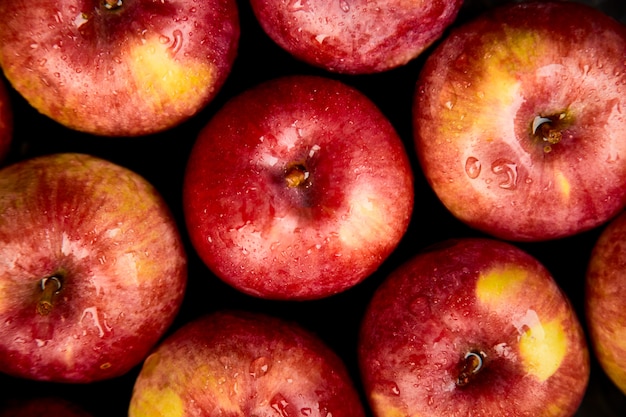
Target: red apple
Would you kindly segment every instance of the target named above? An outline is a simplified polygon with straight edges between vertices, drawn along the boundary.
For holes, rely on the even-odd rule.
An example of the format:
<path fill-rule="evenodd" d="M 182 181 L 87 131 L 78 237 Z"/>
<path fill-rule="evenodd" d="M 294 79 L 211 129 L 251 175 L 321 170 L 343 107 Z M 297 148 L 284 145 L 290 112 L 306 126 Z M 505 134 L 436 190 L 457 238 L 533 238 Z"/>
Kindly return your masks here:
<path fill-rule="evenodd" d="M 143 178 L 128 169 L 89 155 L 68 153 L 43 156 L 15 163 L 0 170 L 0 368 L 0 372 L 23 378 L 61 382 L 88 382 L 120 376 L 141 362 L 173 321 L 181 304 L 186 283 L 186 257 L 174 218 L 156 190 Z"/>
<path fill-rule="evenodd" d="M 133 136 L 158 132 L 174 126 L 194 115 L 216 95 L 229 73 L 235 57 L 239 36 L 238 9 L 234 0 L 172 0 L 164 1 L 142 0 L 17 0 L 0 2 L 0 14 L 3 18 L 0 27 L 0 64 L 9 80 L 34 108 L 58 122 L 73 129 L 106 136 Z"/>
<path fill-rule="evenodd" d="M 315 76 L 291 76 L 265 82 L 234 98 L 221 109 L 201 132 L 190 154 L 183 186 L 184 213 L 191 241 L 202 259 L 217 276 L 242 292 L 263 298 L 300 300 L 326 297 L 354 286 L 376 270 L 396 247 L 408 227 L 413 204 L 413 179 L 408 157 L 401 141 L 390 122 L 366 96 L 341 82 Z"/>
<path fill-rule="evenodd" d="M 431 0 L 427 2 L 415 2 L 404 0 L 389 0 L 381 3 L 363 0 L 250 0 L 253 11 L 262 28 L 274 42 L 297 58 L 309 64 L 339 73 L 360 74 L 381 72 L 401 66 L 415 58 L 440 37 L 456 17 L 463 0 Z"/>
<path fill-rule="evenodd" d="M 589 336 L 596 357 L 601 366 L 609 377 L 621 391 L 626 394 L 626 213 L 622 213 L 603 230 L 592 252 L 586 278 L 585 307 Z"/>
<path fill-rule="evenodd" d="M 506 416 L 562 417 L 574 415 L 585 393 L 590 371 L 588 350 L 582 328 L 569 301 L 548 272 L 536 259 L 514 246 L 495 240 L 466 238 L 448 241 L 418 255 L 392 273 L 376 291 L 363 319 L 359 347 L 359 360 L 364 388 L 376 417 L 407 416 Z"/>
<path fill-rule="evenodd" d="M 428 58 L 419 77 L 414 104 L 415 145 L 424 174 L 443 204 L 458 218 L 473 227 L 497 237 L 518 241 L 537 241 L 569 236 L 598 226 L 617 214 L 626 203 L 626 116 L 622 111 L 626 104 L 626 27 L 596 9 L 573 2 L 541 1 L 507 5 L 491 10 L 453 31 Z"/>
<path fill-rule="evenodd" d="M 341 359 L 316 336 L 295 323 L 260 314 L 233 311 L 214 313 L 194 320 L 166 339 L 146 360 L 135 384 L 129 408 L 129 417 L 244 416 L 364 417 L 364 411 L 357 392 Z"/>
<path fill-rule="evenodd" d="M 13 114 L 9 96 L 3 81 L 0 81 L 0 162 L 4 161 L 5 158 L 9 151 L 12 140 L 13 132 Z"/>

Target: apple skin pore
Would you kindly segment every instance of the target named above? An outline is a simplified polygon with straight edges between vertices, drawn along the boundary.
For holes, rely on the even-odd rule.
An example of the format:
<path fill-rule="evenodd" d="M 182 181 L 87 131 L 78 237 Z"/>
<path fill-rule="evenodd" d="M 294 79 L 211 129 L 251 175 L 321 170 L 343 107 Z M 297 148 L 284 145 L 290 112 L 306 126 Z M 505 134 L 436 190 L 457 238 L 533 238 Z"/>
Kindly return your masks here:
<path fill-rule="evenodd" d="M 423 0 L 419 1 L 399 0 L 380 1 L 373 5 L 369 1 L 357 0 L 339 0 L 335 1 L 321 0 L 251 0 L 253 11 L 264 30 L 277 44 L 299 59 L 315 66 L 338 73 L 355 74 L 377 73 L 401 66 L 415 58 L 440 37 L 448 26 L 454 21 L 462 4 L 462 0 Z"/>
<path fill-rule="evenodd" d="M 518 241 L 538 241 L 568 236 L 598 226 L 617 214 L 626 203 L 626 119 L 622 110 L 626 105 L 626 28 L 597 10 L 572 2 L 529 2 L 496 8 L 452 32 L 427 59 L 417 84 L 414 106 L 415 147 L 425 175 L 443 204 L 457 217 L 471 226 L 497 237 Z M 533 122 L 537 116 L 553 118 L 553 126 L 562 136 L 559 143 L 551 144 L 533 132 Z"/>
<path fill-rule="evenodd" d="M 407 416 L 453 417 L 458 416 L 572 416 L 582 400 L 589 377 L 589 356 L 582 328 L 569 302 L 547 271 L 538 261 L 510 244 L 494 240 L 466 238 L 443 242 L 421 253 L 391 274 L 376 292 L 364 316 L 359 343 L 359 361 L 365 391 L 376 417 Z M 482 356 L 482 365 L 463 387 L 456 384 L 466 361 L 463 357 L 471 352 Z"/>
<path fill-rule="evenodd" d="M 338 356 L 314 335 L 293 323 L 255 313 L 231 311 L 220 311 L 192 321 L 168 338 L 147 358 L 135 384 L 129 408 L 129 417 L 158 417 L 225 416 L 238 417 L 261 416 L 364 417 L 364 411 L 357 392 L 343 363 Z"/>
<path fill-rule="evenodd" d="M 585 307 L 589 336 L 595 355 L 605 372 L 620 390 L 626 394 L 626 248 L 626 216 L 623 212 L 607 226 L 599 238 L 592 252 L 586 278 Z"/>
<path fill-rule="evenodd" d="M 119 9 L 107 10 L 104 0 L 17 0 L 0 2 L 0 15 L 4 16 L 0 29 L 0 64 L 10 82 L 37 110 L 62 124 L 74 129 L 104 136 L 133 136 L 150 134 L 170 128 L 194 115 L 215 96 L 229 73 L 236 54 L 240 30 L 235 0 L 206 0 L 199 2 L 184 0 L 157 1 L 147 0 L 123 0 Z"/>
<path fill-rule="evenodd" d="M 262 298 L 299 300 L 321 298 L 351 288 L 372 273 L 396 247 L 408 227 L 413 205 L 413 177 L 408 157 L 400 139 L 388 120 L 364 95 L 340 82 L 316 76 L 293 76 L 270 81 L 251 89 L 227 103 L 201 132 L 189 158 L 183 189 L 183 199 L 186 223 L 193 244 L 202 259 L 216 275 L 239 290 Z M 306 171 L 307 177 L 299 186 L 288 186 L 286 177 L 293 177 L 294 167 Z"/>
<path fill-rule="evenodd" d="M 141 362 L 172 322 L 180 307 L 186 285 L 187 259 L 173 218 L 164 202 L 153 187 L 135 173 L 106 161 L 80 154 L 57 154 L 19 162 L 0 170 L 0 348 L 0 371 L 14 376 L 59 382 L 88 382 L 111 378 L 125 373 Z M 46 315 L 37 309 L 43 294 L 41 280 L 53 276 L 59 277 L 62 287 L 52 300 L 52 307 Z"/>

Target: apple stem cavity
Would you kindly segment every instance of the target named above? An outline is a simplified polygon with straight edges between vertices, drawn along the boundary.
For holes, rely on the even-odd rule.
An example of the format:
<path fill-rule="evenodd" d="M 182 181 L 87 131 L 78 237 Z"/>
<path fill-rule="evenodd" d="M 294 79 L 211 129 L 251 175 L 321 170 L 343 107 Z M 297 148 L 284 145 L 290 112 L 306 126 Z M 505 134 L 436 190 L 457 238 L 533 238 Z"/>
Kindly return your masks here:
<path fill-rule="evenodd" d="M 37 305 L 37 311 L 40 315 L 44 316 L 48 315 L 51 311 L 53 307 L 53 300 L 55 296 L 59 293 L 62 287 L 61 279 L 56 276 L 50 276 L 52 277 L 43 278 L 40 282 L 42 293 L 41 297 Z"/>
<path fill-rule="evenodd" d="M 562 134 L 561 131 L 554 127 L 555 122 L 552 118 L 540 116 L 536 116 L 533 121 L 532 127 L 533 135 L 541 140 L 545 145 L 543 149 L 546 154 L 552 151 L 552 146 L 560 142 L 562 138 Z M 560 114 L 559 119 L 565 118 L 565 114 Z"/>
<path fill-rule="evenodd" d="M 308 180 L 310 175 L 308 171 L 305 166 L 301 163 L 296 163 L 288 166 L 285 172 L 285 179 L 286 183 L 289 188 L 296 188 L 301 186 L 305 184 Z"/>
<path fill-rule="evenodd" d="M 119 8 L 123 5 L 123 0 L 103 0 L 103 6 L 108 10 L 115 10 Z"/>
<path fill-rule="evenodd" d="M 461 370 L 457 378 L 456 385 L 459 387 L 463 387 L 468 385 L 476 376 L 480 372 L 483 367 L 485 354 L 482 352 L 478 352 L 470 351 L 465 354 L 463 361 Z"/>

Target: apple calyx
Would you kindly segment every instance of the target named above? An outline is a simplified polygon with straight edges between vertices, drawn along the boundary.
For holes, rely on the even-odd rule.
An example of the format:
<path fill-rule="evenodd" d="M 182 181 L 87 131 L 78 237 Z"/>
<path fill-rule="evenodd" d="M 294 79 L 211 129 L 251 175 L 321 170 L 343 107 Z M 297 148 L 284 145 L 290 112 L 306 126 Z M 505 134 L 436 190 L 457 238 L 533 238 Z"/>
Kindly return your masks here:
<path fill-rule="evenodd" d="M 457 378 L 456 383 L 457 387 L 463 387 L 468 385 L 477 375 L 483 368 L 484 362 L 486 355 L 483 351 L 468 351 L 465 355 L 461 364 L 461 369 Z"/>
<path fill-rule="evenodd" d="M 53 301 L 56 295 L 61 291 L 62 285 L 61 278 L 58 276 L 52 276 L 41 279 L 40 284 L 42 293 L 37 306 L 37 311 L 40 315 L 44 316 L 48 315 L 51 311 L 53 307 Z"/>
<path fill-rule="evenodd" d="M 562 138 L 562 134 L 558 126 L 559 121 L 565 118 L 565 112 L 553 117 L 536 116 L 533 121 L 532 126 L 532 130 L 534 137 L 544 144 L 543 150 L 546 154 L 552 151 L 552 146 L 560 142 Z"/>
<path fill-rule="evenodd" d="M 121 8 L 123 4 L 123 0 L 103 0 L 103 5 L 105 9 L 110 10 L 115 10 Z"/>
<path fill-rule="evenodd" d="M 296 188 L 307 184 L 309 179 L 310 174 L 305 165 L 300 162 L 296 162 L 298 163 L 293 163 L 287 166 L 284 177 L 286 184 L 289 188 Z"/>

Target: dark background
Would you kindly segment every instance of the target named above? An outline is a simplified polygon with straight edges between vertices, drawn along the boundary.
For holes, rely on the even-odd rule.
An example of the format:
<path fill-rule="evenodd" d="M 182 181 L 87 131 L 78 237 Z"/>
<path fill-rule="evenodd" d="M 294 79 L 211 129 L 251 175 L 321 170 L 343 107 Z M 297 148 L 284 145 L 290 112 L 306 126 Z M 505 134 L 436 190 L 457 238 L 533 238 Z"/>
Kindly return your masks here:
<path fill-rule="evenodd" d="M 276 46 L 262 31 L 254 18 L 247 0 L 238 0 L 241 25 L 239 54 L 229 78 L 216 99 L 194 118 L 169 131 L 141 138 L 102 138 L 71 131 L 38 114 L 14 91 L 10 90 L 14 115 L 14 142 L 7 163 L 39 155 L 60 152 L 84 152 L 104 158 L 134 170 L 156 186 L 168 202 L 177 219 L 186 244 L 189 261 L 188 289 L 182 309 L 170 331 L 203 314 L 226 308 L 235 308 L 264 312 L 295 321 L 317 334 L 343 358 L 360 391 L 356 354 L 357 335 L 361 317 L 375 289 L 393 269 L 425 247 L 448 238 L 482 235 L 460 223 L 445 210 L 428 186 L 417 164 L 412 145 L 411 108 L 415 82 L 428 51 L 404 67 L 381 74 L 361 76 L 343 76 L 327 73 L 297 61 Z M 406 235 L 398 248 L 377 272 L 356 287 L 343 293 L 323 300 L 306 302 L 281 302 L 260 300 L 241 294 L 215 278 L 199 259 L 189 242 L 184 226 L 181 203 L 181 189 L 186 161 L 199 131 L 216 111 L 232 96 L 267 79 L 290 74 L 313 74 L 335 78 L 357 88 L 373 100 L 392 122 L 403 139 L 414 167 L 416 194 L 413 220 Z M 126 415 L 134 380 L 140 370 L 138 366 L 126 375 L 112 380 L 82 385 L 45 383 L 22 380 L 0 375 L 0 399 L 58 396 L 76 403 L 97 417 Z M 546 242 L 517 245 L 535 256 L 547 267 L 570 298 L 582 319 L 584 275 L 590 252 L 602 228 L 569 238 Z M 576 416 L 609 417 L 626 415 L 626 396 L 617 390 L 593 361 L 592 372 L 587 394 Z M 461 24 L 485 9 L 506 2 L 501 0 L 467 0 L 455 24 Z M 626 3 L 622 0 L 582 1 L 594 5 L 626 24 Z"/>

